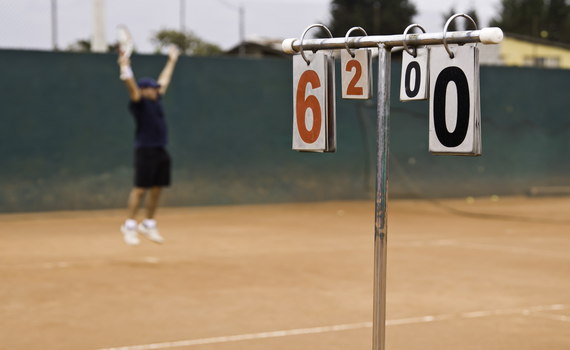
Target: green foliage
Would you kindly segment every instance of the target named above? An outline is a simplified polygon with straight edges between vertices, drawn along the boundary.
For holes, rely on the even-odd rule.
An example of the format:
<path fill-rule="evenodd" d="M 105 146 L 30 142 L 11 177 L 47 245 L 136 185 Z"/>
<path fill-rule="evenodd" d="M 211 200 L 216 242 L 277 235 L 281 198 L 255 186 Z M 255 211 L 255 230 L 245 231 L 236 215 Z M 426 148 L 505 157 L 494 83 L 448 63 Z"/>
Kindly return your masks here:
<path fill-rule="evenodd" d="M 499 26 L 503 31 L 527 35 L 529 36 L 547 38 L 554 41 L 570 43 L 570 5 L 564 0 L 502 0 L 500 14 L 490 22 L 491 26 Z"/>
<path fill-rule="evenodd" d="M 463 17 L 459 17 L 453 20 L 448 27 L 448 31 L 455 31 L 470 30 L 475 29 L 472 24 L 469 20 Z M 458 13 L 453 6 L 448 12 L 442 13 L 442 29 L 445 24 L 449 18 Z M 475 10 L 473 9 L 465 13 L 473 19 L 479 28 L 483 27 L 481 23 L 479 23 L 478 16 Z"/>
<path fill-rule="evenodd" d="M 88 39 L 78 39 L 78 40 L 68 46 L 67 51 L 78 52 L 91 52 L 91 41 Z"/>
<path fill-rule="evenodd" d="M 156 51 L 159 52 L 164 48 L 172 44 L 176 45 L 180 49 L 181 54 L 199 56 L 208 56 L 217 55 L 222 52 L 221 48 L 214 44 L 209 43 L 199 38 L 191 32 L 186 33 L 174 30 L 163 29 L 153 35 L 150 40 L 155 47 Z"/>
<path fill-rule="evenodd" d="M 480 22 L 477 14 L 474 8 L 465 13 L 472 18 L 476 24 L 478 29 L 480 29 L 486 26 Z M 463 28 L 466 30 L 471 29 L 475 29 L 469 20 L 465 19 L 465 25 L 467 25 Z"/>
<path fill-rule="evenodd" d="M 402 33 L 408 25 L 412 23 L 413 19 L 417 12 L 414 4 L 407 0 L 333 0 L 331 7 L 331 20 L 328 26 L 334 37 L 344 36 L 351 27 L 359 26 L 365 29 L 368 34 L 393 34 Z"/>
<path fill-rule="evenodd" d="M 119 45 L 118 41 L 112 44 L 108 44 L 108 52 L 113 53 L 119 53 Z M 135 51 L 136 50 L 133 50 L 133 54 Z"/>
<path fill-rule="evenodd" d="M 90 52 L 92 51 L 91 46 L 91 41 L 88 39 L 81 39 L 77 40 L 68 46 L 67 51 L 76 52 Z M 115 44 L 108 44 L 108 48 L 107 52 L 114 53 L 118 53 L 119 51 L 119 46 L 118 42 L 113 43 Z M 133 50 L 133 53 L 136 53 L 136 50 Z"/>

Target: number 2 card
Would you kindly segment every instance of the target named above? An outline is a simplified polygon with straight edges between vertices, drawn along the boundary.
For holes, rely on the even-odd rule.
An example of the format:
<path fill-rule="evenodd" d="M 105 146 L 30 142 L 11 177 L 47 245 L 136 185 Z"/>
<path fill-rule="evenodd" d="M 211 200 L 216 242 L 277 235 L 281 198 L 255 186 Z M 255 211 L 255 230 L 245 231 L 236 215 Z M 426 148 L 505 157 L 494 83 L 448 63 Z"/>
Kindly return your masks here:
<path fill-rule="evenodd" d="M 341 50 L 341 69 L 342 91 L 342 99 L 371 99 L 373 91 L 372 86 L 371 52 L 371 51 L 367 49 L 354 50 L 354 57 L 346 50 Z"/>

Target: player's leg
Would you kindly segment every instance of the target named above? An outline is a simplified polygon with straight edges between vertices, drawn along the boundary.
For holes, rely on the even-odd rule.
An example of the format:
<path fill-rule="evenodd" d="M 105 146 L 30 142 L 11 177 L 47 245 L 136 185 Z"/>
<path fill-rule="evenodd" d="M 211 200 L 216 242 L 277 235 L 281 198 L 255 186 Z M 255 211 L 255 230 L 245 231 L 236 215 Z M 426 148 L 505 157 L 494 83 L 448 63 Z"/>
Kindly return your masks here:
<path fill-rule="evenodd" d="M 145 193 L 146 189 L 141 187 L 133 187 L 129 195 L 127 209 L 127 219 L 124 224 L 120 227 L 123 234 L 124 241 L 129 245 L 138 245 L 140 242 L 137 232 L 137 228 L 136 215 L 141 203 Z"/>
<path fill-rule="evenodd" d="M 127 219 L 121 227 L 125 242 L 130 245 L 137 245 L 141 242 L 138 237 L 136 215 L 144 197 L 147 188 L 152 187 L 153 169 L 152 154 L 149 154 L 148 150 L 139 148 L 135 149 L 135 159 L 134 164 L 135 168 L 134 181 L 134 186 L 129 195 L 127 209 Z"/>
<path fill-rule="evenodd" d="M 149 219 L 154 219 L 154 215 L 155 215 L 159 200 L 162 189 L 160 186 L 152 186 L 154 187 L 150 188 L 148 197 L 146 203 L 146 218 Z"/>
<path fill-rule="evenodd" d="M 157 227 L 156 222 L 154 218 L 158 204 L 162 188 L 159 186 L 154 186 L 150 188 L 146 201 L 146 217 L 143 222 L 138 225 L 138 231 L 143 235 L 152 241 L 158 243 L 162 243 L 164 239 L 159 233 Z"/>
<path fill-rule="evenodd" d="M 163 243 L 163 238 L 158 231 L 156 222 L 154 219 L 162 190 L 162 187 L 170 185 L 170 170 L 171 164 L 170 157 L 164 148 L 160 148 L 156 149 L 155 157 L 157 161 L 156 168 L 154 169 L 153 184 L 149 191 L 146 206 L 146 218 L 138 227 L 139 232 L 151 240 L 157 243 Z"/>
<path fill-rule="evenodd" d="M 137 187 L 133 187 L 133 188 L 130 193 L 128 201 L 128 219 L 134 220 L 136 219 L 136 215 L 140 206 L 146 190 L 145 188 Z"/>

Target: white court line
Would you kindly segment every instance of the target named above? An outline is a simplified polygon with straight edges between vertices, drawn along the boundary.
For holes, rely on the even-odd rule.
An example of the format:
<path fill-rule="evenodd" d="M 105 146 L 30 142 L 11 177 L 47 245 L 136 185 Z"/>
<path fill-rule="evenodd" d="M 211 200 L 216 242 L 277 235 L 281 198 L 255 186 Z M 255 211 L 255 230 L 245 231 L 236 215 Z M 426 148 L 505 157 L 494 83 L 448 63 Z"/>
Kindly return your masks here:
<path fill-rule="evenodd" d="M 442 240 L 421 241 L 399 242 L 392 243 L 392 246 L 401 247 L 438 247 L 442 246 L 466 248 L 495 251 L 506 253 L 525 254 L 540 256 L 562 258 L 570 258 L 570 253 L 564 252 L 543 250 L 530 248 L 504 246 L 478 243 L 464 242 L 456 240 L 444 239 Z"/>
<path fill-rule="evenodd" d="M 64 268 L 73 266 L 93 264 L 93 262 L 80 262 L 82 263 L 75 262 L 62 261 L 58 262 L 36 263 L 24 263 L 14 264 L 0 265 L 0 270 L 10 270 L 43 269 L 51 269 Z"/>
<path fill-rule="evenodd" d="M 390 246 L 403 248 L 414 247 L 458 247 L 462 248 L 495 251 L 505 253 L 525 254 L 548 257 L 561 258 L 570 258 L 570 253 L 555 251 L 542 250 L 530 248 L 514 247 L 485 244 L 466 242 L 450 239 L 440 239 L 438 240 L 412 241 L 400 242 L 393 242 Z M 0 270 L 55 269 L 69 267 L 96 266 L 107 265 L 118 263 L 140 263 L 141 261 L 97 260 L 87 260 L 83 261 L 68 261 L 41 263 L 27 263 L 0 265 Z M 363 250 L 359 247 L 350 247 L 345 249 L 321 249 L 317 250 L 311 249 L 294 251 L 290 254 L 321 253 L 343 251 L 353 251 Z M 155 264 L 159 262 L 159 258 L 147 257 L 141 260 L 146 263 Z M 271 254 L 275 254 L 275 252 L 263 254 L 264 255 Z M 247 254 L 250 255 L 261 255 L 259 254 Z M 279 252 L 280 255 L 285 252 Z"/>
<path fill-rule="evenodd" d="M 553 314 L 540 312 L 529 312 L 528 315 L 531 316 L 549 319 L 551 320 L 564 321 L 569 321 L 570 323 L 570 316 Z"/>
<path fill-rule="evenodd" d="M 550 251 L 530 248 L 514 247 L 503 246 L 484 244 L 464 242 L 457 242 L 454 246 L 483 250 L 486 250 L 502 252 L 520 254 L 526 254 L 540 256 L 548 257 L 565 258 L 570 258 L 570 253 L 554 251 Z"/>
<path fill-rule="evenodd" d="M 142 350 L 163 349 L 188 346 L 218 343 L 222 343 L 245 340 L 259 339 L 281 337 L 296 335 L 312 334 L 330 332 L 368 328 L 372 328 L 372 322 L 359 323 L 318 327 L 276 331 L 217 337 L 178 341 L 119 347 L 102 349 L 98 350 Z M 565 309 L 566 306 L 561 304 L 552 305 L 498 310 L 470 312 L 455 314 L 450 314 L 389 320 L 385 321 L 387 326 L 432 322 L 452 319 L 457 318 L 472 318 L 499 315 L 520 314 L 526 315 L 542 311 L 557 310 Z"/>
<path fill-rule="evenodd" d="M 133 263 L 138 264 L 142 263 L 147 264 L 158 264 L 161 259 L 154 257 L 143 257 L 145 258 L 134 260 L 94 260 L 72 261 L 49 262 L 45 263 L 26 263 L 14 264 L 0 265 L 0 270 L 26 270 L 35 269 L 39 270 L 46 269 L 44 270 L 74 267 L 87 267 L 97 266 L 127 263 Z"/>

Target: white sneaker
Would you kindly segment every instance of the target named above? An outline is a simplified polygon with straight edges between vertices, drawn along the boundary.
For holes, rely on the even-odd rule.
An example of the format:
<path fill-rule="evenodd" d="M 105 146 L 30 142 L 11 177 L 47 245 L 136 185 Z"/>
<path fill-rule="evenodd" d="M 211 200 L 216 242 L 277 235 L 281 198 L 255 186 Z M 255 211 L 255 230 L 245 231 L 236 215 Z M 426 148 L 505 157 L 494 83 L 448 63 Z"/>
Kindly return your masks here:
<path fill-rule="evenodd" d="M 156 243 L 163 243 L 164 240 L 162 236 L 161 236 L 156 228 L 149 228 L 142 223 L 141 222 L 138 226 L 138 231 L 147 238 L 152 241 Z"/>
<path fill-rule="evenodd" d="M 136 229 L 129 229 L 123 225 L 122 224 L 121 229 L 125 243 L 132 246 L 136 246 L 140 244 L 140 240 L 137 233 Z"/>

